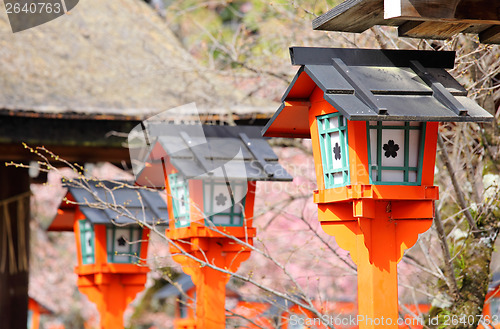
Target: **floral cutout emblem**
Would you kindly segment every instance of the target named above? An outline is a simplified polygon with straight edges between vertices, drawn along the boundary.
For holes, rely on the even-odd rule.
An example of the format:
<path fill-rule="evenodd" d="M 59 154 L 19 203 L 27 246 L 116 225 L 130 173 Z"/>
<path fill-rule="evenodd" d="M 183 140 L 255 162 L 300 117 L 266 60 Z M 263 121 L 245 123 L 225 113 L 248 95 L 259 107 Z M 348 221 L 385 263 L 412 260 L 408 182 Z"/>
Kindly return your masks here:
<path fill-rule="evenodd" d="M 395 144 L 394 140 L 389 140 L 388 143 L 383 145 L 383 149 L 385 150 L 385 157 L 388 158 L 392 157 L 395 158 L 397 157 L 397 152 L 400 148 L 398 144 Z"/>
<path fill-rule="evenodd" d="M 91 247 L 92 247 L 92 239 L 90 238 L 86 241 L 88 242 L 88 246 Z"/>
<path fill-rule="evenodd" d="M 218 193 L 220 194 L 216 196 L 215 201 L 216 199 L 216 204 L 219 206 L 225 206 L 227 199 L 227 197 L 222 194 L 224 193 Z"/>
<path fill-rule="evenodd" d="M 119 246 L 124 246 L 126 245 L 126 241 L 124 237 L 122 235 L 121 237 L 117 239 L 117 242 Z"/>
<path fill-rule="evenodd" d="M 335 160 L 340 160 L 341 158 L 341 149 L 338 143 L 335 143 L 335 147 L 334 145 L 333 150 Z"/>

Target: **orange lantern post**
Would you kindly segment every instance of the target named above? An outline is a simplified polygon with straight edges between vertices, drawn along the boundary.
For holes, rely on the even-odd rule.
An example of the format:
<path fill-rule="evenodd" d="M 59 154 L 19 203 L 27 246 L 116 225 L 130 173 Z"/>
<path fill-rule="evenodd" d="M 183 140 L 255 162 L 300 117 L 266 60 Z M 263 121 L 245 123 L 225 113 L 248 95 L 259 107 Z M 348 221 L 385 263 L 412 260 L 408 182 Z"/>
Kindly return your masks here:
<path fill-rule="evenodd" d="M 80 181 L 79 184 L 66 183 L 68 190 L 65 200 L 61 204 L 58 214 L 49 227 L 49 231 L 74 231 L 77 249 L 78 264 L 75 269 L 78 278 L 77 287 L 96 305 L 101 317 L 100 329 L 124 329 L 123 315 L 127 306 L 144 287 L 149 269 L 144 262 L 147 257 L 149 230 L 140 224 L 141 222 L 151 224 L 166 224 L 168 211 L 165 202 L 157 192 L 141 189 L 126 188 L 120 183 L 112 182 Z"/>
<path fill-rule="evenodd" d="M 27 328 L 30 329 L 39 329 L 40 325 L 40 319 L 41 315 L 46 314 L 53 314 L 53 312 L 48 308 L 38 302 L 38 301 L 31 297 L 29 297 L 28 306 L 28 324 Z"/>
<path fill-rule="evenodd" d="M 190 276 L 196 287 L 196 328 L 225 328 L 225 288 L 231 273 L 235 272 L 243 261 L 248 259 L 256 232 L 253 221 L 256 180 L 279 180 L 284 181 L 292 179 L 278 163 L 278 158 L 260 134 L 261 127 L 243 127 L 187 125 L 161 125 L 162 129 L 149 128 L 149 132 L 162 131 L 156 142 L 152 146 L 147 162 L 137 180 L 140 185 L 160 186 L 162 179 L 166 190 L 169 207 L 170 224 L 166 232 L 167 237 L 172 241 L 171 250 L 174 260 L 182 265 L 183 271 Z"/>
<path fill-rule="evenodd" d="M 292 64 L 302 65 L 282 99 L 282 105 L 264 129 L 263 136 L 278 137 L 311 138 L 312 142 L 318 190 L 314 191 L 314 202 L 318 204 L 318 217 L 324 232 L 335 237 L 340 247 L 348 251 L 358 268 L 358 328 L 397 328 L 398 315 L 397 264 L 401 259 L 405 250 L 413 246 L 421 233 L 430 228 L 434 215 L 434 201 L 438 199 L 438 187 L 433 185 L 435 160 L 439 121 L 489 121 L 493 116 L 466 97 L 467 91 L 444 70 L 454 66 L 454 52 L 315 48 L 290 48 Z"/>

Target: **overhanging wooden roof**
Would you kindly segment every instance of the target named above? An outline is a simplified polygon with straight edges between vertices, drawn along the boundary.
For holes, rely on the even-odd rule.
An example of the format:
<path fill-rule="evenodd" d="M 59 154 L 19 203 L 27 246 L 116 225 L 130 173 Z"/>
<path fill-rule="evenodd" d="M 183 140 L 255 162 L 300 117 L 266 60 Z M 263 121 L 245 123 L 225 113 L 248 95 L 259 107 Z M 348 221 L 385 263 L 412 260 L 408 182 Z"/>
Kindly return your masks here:
<path fill-rule="evenodd" d="M 95 0 L 85 0 L 78 3 L 68 15 L 64 15 L 42 25 L 13 34 L 5 10 L 0 10 L 0 155 L 0 161 L 28 161 L 36 158 L 22 147 L 22 141 L 34 146 L 43 145 L 66 160 L 78 163 L 108 161 L 118 164 L 129 161 L 129 155 L 124 136 L 141 121 L 151 116 L 180 105 L 196 101 L 203 121 L 236 121 L 256 120 L 261 123 L 270 117 L 275 110 L 254 99 L 242 104 L 243 96 L 227 85 L 226 78 L 210 72 L 196 62 L 185 49 L 163 19 L 143 1 L 131 0 L 117 0 L 110 2 Z"/>
<path fill-rule="evenodd" d="M 494 117 L 466 96 L 468 92 L 443 68 L 452 68 L 454 64 L 454 52 L 383 50 L 375 49 L 351 49 L 294 47 L 290 49 L 293 65 L 302 65 L 282 99 L 282 104 L 264 129 L 264 136 L 273 137 L 287 137 L 310 138 L 308 113 L 310 107 L 309 98 L 316 87 L 323 92 L 323 98 L 348 119 L 355 121 L 453 121 L 457 122 L 474 121 L 491 121 Z"/>
<path fill-rule="evenodd" d="M 167 109 L 194 101 L 203 107 L 216 108 L 222 105 L 229 107 L 237 103 L 235 90 L 228 87 L 223 78 L 209 72 L 200 65 L 185 49 L 163 19 L 143 1 L 129 0 L 117 0 L 110 2 L 95 0 L 80 1 L 69 13 L 39 26 L 13 34 L 5 10 L 0 10 L 0 104 L 0 109 L 59 114 L 101 115 L 105 114 L 147 117 Z"/>
<path fill-rule="evenodd" d="M 500 44 L 500 2 L 488 0 L 435 0 L 431 1 L 425 0 L 346 0 L 326 13 L 313 20 L 313 29 L 322 30 L 360 33 L 376 25 L 397 26 L 399 36 L 406 37 L 436 39 L 446 39 L 458 33 L 469 33 L 478 34 L 481 43 Z"/>

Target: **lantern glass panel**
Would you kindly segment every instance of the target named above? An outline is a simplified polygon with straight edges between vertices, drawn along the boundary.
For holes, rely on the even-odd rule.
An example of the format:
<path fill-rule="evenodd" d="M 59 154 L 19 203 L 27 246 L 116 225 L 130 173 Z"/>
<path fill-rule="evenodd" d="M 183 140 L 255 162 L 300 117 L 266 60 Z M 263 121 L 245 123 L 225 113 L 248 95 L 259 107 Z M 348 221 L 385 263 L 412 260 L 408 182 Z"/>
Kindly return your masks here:
<path fill-rule="evenodd" d="M 133 226 L 122 227 L 108 226 L 106 230 L 107 234 L 107 245 L 108 263 L 136 263 L 140 253 L 140 241 L 142 233 L 142 228 Z"/>
<path fill-rule="evenodd" d="M 175 227 L 185 227 L 191 225 L 190 217 L 190 213 L 189 190 L 188 181 L 178 174 L 168 174 L 170 188 L 171 190 L 173 206 L 173 210 L 175 219 Z"/>
<path fill-rule="evenodd" d="M 30 329 L 34 328 L 33 327 L 32 325 L 33 317 L 33 312 L 32 310 L 28 310 L 27 324 L 27 328 Z"/>
<path fill-rule="evenodd" d="M 350 179 L 349 174 L 349 169 L 347 131 L 347 126 L 345 118 L 339 113 L 333 113 L 317 117 L 322 164 L 325 185 L 325 189 L 342 186 L 349 184 Z"/>
<path fill-rule="evenodd" d="M 183 291 L 179 297 L 178 303 L 179 311 L 180 318 L 187 318 L 188 314 L 188 308 L 187 299 L 188 299 L 185 293 Z"/>
<path fill-rule="evenodd" d="M 205 223 L 208 225 L 212 223 L 217 226 L 243 226 L 243 207 L 247 190 L 247 181 L 230 181 L 230 182 L 223 180 L 208 180 L 203 182 L 204 186 L 204 211 L 209 222 Z"/>
<path fill-rule="evenodd" d="M 500 317 L 500 298 L 496 297 L 490 299 L 490 316 Z"/>
<path fill-rule="evenodd" d="M 420 185 L 424 149 L 425 127 L 425 123 L 417 122 L 404 122 L 392 121 L 376 122 L 372 121 L 367 123 L 367 130 L 369 154 L 370 177 L 372 184 L 399 185 Z"/>
<path fill-rule="evenodd" d="M 80 238 L 81 244 L 82 264 L 91 264 L 95 263 L 94 253 L 95 239 L 93 227 L 91 223 L 85 219 L 79 221 Z"/>

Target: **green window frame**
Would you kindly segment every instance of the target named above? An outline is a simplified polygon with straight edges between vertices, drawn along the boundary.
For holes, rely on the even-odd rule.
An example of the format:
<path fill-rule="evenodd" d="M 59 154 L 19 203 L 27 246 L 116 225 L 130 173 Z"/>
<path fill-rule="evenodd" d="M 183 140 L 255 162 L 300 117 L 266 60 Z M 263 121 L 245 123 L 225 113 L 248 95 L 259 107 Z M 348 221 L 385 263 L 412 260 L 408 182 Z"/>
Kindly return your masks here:
<path fill-rule="evenodd" d="M 84 220 L 79 220 L 79 224 L 80 238 L 81 246 L 82 264 L 95 264 L 95 235 L 92 223 L 86 219 L 82 219 Z M 88 236 L 87 234 L 90 234 L 90 239 L 87 240 Z M 89 244 L 87 247 L 87 243 Z"/>
<path fill-rule="evenodd" d="M 135 226 L 120 227 L 114 226 L 106 226 L 107 240 L 107 255 L 108 263 L 137 263 L 140 255 L 142 234 L 142 228 Z M 123 250 L 118 251 L 115 247 L 115 239 L 124 238 Z"/>
<path fill-rule="evenodd" d="M 172 195 L 173 205 L 173 209 L 175 220 L 175 227 L 177 228 L 190 226 L 191 223 L 190 218 L 190 201 L 188 180 L 184 180 L 182 176 L 177 173 L 168 175 L 169 183 Z M 184 197 L 183 199 L 181 191 L 183 192 Z"/>
<path fill-rule="evenodd" d="M 421 181 L 424 150 L 425 144 L 426 126 L 426 122 L 419 122 L 419 125 L 414 125 L 407 121 L 400 125 L 384 125 L 381 120 L 376 122 L 367 122 L 367 143 L 368 151 L 370 183 L 377 185 L 401 185 L 416 186 L 421 185 Z M 404 166 L 382 166 L 382 159 L 383 147 L 382 130 L 402 130 L 404 133 L 404 143 L 403 147 L 404 157 Z M 420 131 L 417 162 L 417 166 L 409 166 L 410 148 L 410 131 L 415 130 Z M 381 180 L 384 170 L 393 171 L 403 171 L 403 181 L 385 181 Z M 372 143 L 376 143 L 376 159 L 373 159 L 371 149 Z M 410 172 L 416 173 L 416 181 L 412 182 L 409 178 Z M 376 141 L 372 141 L 371 134 L 372 130 L 376 131 Z"/>
<path fill-rule="evenodd" d="M 186 292 L 181 292 L 181 293 L 178 300 L 179 314 L 181 319 L 183 319 L 187 318 L 188 314 L 188 298 L 190 297 L 187 297 Z"/>
<path fill-rule="evenodd" d="M 348 138 L 347 121 L 344 116 L 337 112 L 335 113 L 319 116 L 317 118 L 323 173 L 325 185 L 325 189 L 333 188 L 348 185 L 350 182 L 348 144 Z M 332 147 L 331 135 L 338 133 L 339 137 L 340 145 L 336 145 Z M 341 165 L 334 168 L 334 164 L 336 155 L 340 155 Z M 336 181 L 335 178 L 341 176 L 341 182 Z M 332 122 L 337 124 L 337 128 Z M 338 150 L 336 154 L 334 150 Z"/>
<path fill-rule="evenodd" d="M 226 226 L 241 227 L 244 223 L 244 207 L 246 198 L 244 195 L 239 202 L 234 202 L 234 194 L 236 194 L 236 189 L 240 189 L 246 196 L 247 185 L 247 181 L 243 181 L 239 182 L 235 181 L 228 182 L 222 180 L 218 181 L 214 180 L 203 180 L 204 202 L 204 211 L 206 215 L 205 224 L 208 226 L 212 224 L 216 226 Z M 225 186 L 233 192 L 229 199 L 231 206 L 227 208 L 227 211 L 214 213 L 214 203 L 217 200 L 213 200 L 219 196 L 214 195 L 215 193 L 216 186 Z M 217 223 L 216 217 L 220 218 L 224 216 L 229 219 L 227 223 Z"/>
<path fill-rule="evenodd" d="M 31 329 L 33 328 L 32 324 L 33 318 L 33 312 L 32 310 L 28 310 L 27 323 L 27 329 Z"/>

